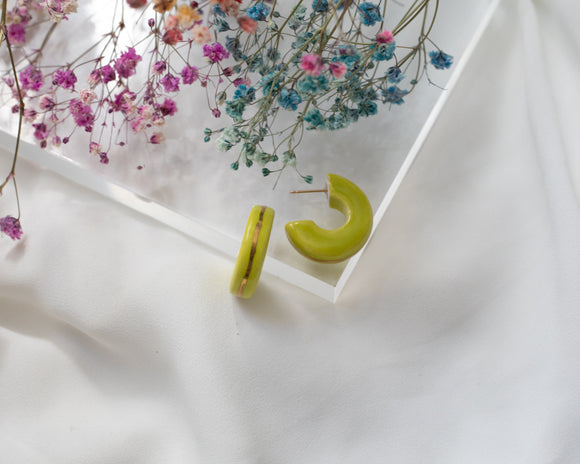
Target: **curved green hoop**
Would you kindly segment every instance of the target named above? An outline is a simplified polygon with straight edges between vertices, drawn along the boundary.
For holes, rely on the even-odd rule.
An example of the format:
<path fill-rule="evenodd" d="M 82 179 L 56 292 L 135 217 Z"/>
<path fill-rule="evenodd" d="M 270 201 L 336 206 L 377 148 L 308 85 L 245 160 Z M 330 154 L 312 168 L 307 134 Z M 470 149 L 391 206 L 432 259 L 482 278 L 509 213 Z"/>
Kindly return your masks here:
<path fill-rule="evenodd" d="M 339 228 L 330 230 L 321 228 L 311 220 L 304 220 L 287 223 L 285 228 L 288 239 L 297 251 L 309 259 L 320 262 L 331 263 L 343 261 L 349 258 L 359 251 L 366 243 L 371 233 L 373 222 L 373 213 L 369 200 L 358 186 L 346 178 L 333 174 L 327 174 L 328 183 L 327 187 L 330 207 L 341 211 L 346 217 L 346 222 Z"/>
<path fill-rule="evenodd" d="M 255 205 L 250 212 L 230 285 L 230 292 L 235 295 L 241 298 L 250 298 L 253 294 L 258 284 L 266 254 L 274 218 L 274 210 L 268 207 L 259 205 Z"/>

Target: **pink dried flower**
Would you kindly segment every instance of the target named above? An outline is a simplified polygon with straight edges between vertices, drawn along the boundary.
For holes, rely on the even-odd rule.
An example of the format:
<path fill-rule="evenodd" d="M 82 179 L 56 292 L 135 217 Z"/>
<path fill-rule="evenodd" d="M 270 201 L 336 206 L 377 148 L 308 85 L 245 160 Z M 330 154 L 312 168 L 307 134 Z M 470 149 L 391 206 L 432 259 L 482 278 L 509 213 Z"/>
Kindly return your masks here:
<path fill-rule="evenodd" d="M 31 108 L 25 108 L 24 113 L 24 117 L 27 123 L 28 122 L 32 122 L 36 119 L 37 113 L 37 112 L 35 109 Z"/>
<path fill-rule="evenodd" d="M 81 89 L 79 92 L 79 97 L 82 102 L 86 104 L 88 104 L 92 102 L 97 98 L 96 94 L 93 90 L 87 89 Z"/>
<path fill-rule="evenodd" d="M 67 15 L 77 11 L 77 0 L 44 0 L 44 4 L 51 18 L 54 22 L 58 22 L 62 19 L 68 19 Z"/>
<path fill-rule="evenodd" d="M 387 30 L 385 30 L 378 33 L 377 32 L 376 39 L 377 43 L 386 43 L 390 44 L 394 41 L 394 37 L 392 33 Z"/>
<path fill-rule="evenodd" d="M 13 45 L 20 45 L 26 43 L 26 32 L 25 25 L 21 23 L 17 23 L 15 24 L 10 24 L 8 27 L 8 38 L 12 46 Z"/>
<path fill-rule="evenodd" d="M 139 132 L 145 128 L 147 124 L 146 119 L 141 116 L 140 116 L 133 118 L 130 122 L 130 126 L 132 131 L 136 133 Z"/>
<path fill-rule="evenodd" d="M 249 17 L 244 15 L 237 18 L 237 20 L 238 24 L 243 31 L 249 34 L 254 35 L 257 30 L 258 25 L 257 21 L 254 20 Z"/>
<path fill-rule="evenodd" d="M 174 29 L 170 29 L 165 32 L 162 38 L 163 42 L 169 45 L 175 45 L 184 39 L 182 33 L 179 29 L 175 28 Z"/>
<path fill-rule="evenodd" d="M 43 95 L 40 100 L 39 105 L 40 109 L 45 110 L 49 110 L 53 109 L 56 105 L 56 103 L 53 98 L 47 95 Z"/>
<path fill-rule="evenodd" d="M 150 105 L 146 104 L 141 106 L 138 109 L 138 114 L 147 120 L 151 118 L 153 114 L 154 110 L 154 108 Z"/>
<path fill-rule="evenodd" d="M 195 44 L 207 44 L 211 39 L 211 35 L 208 28 L 204 26 L 200 25 L 195 25 L 192 30 L 192 38 Z"/>
<path fill-rule="evenodd" d="M 341 79 L 345 75 L 347 71 L 347 67 L 345 63 L 343 62 L 331 62 L 329 65 L 329 69 L 334 78 L 339 79 Z"/>
<path fill-rule="evenodd" d="M 323 70 L 323 66 L 322 57 L 316 54 L 308 54 L 301 57 L 300 67 L 307 75 L 316 76 L 320 76 Z"/>
<path fill-rule="evenodd" d="M 163 133 L 159 132 L 155 132 L 150 138 L 150 143 L 155 144 L 159 144 L 165 140 L 165 137 Z"/>
<path fill-rule="evenodd" d="M 100 146 L 97 142 L 90 142 L 89 147 L 89 152 L 90 154 L 95 155 L 99 154 L 102 150 Z"/>
<path fill-rule="evenodd" d="M 178 27 L 179 23 L 178 18 L 174 15 L 168 15 L 165 20 L 165 25 L 166 29 L 174 29 Z"/>
<path fill-rule="evenodd" d="M 15 218 L 11 216 L 6 216 L 0 219 L 0 232 L 5 234 L 9 237 L 14 240 L 19 240 L 22 235 L 22 230 L 21 225 L 19 219 Z"/>
<path fill-rule="evenodd" d="M 144 7 L 147 3 L 148 0 L 126 0 L 129 7 L 134 8 L 139 8 Z"/>

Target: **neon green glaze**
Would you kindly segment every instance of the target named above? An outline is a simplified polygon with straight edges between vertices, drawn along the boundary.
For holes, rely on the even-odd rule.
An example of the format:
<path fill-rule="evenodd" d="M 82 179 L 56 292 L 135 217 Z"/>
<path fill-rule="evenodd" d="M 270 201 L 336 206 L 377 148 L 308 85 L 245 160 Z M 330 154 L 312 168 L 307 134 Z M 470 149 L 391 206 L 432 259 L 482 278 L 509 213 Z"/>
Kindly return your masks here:
<path fill-rule="evenodd" d="M 242 298 L 249 298 L 253 295 L 258 283 L 261 273 L 267 250 L 274 217 L 274 210 L 271 208 L 257 205 L 252 207 L 247 223 L 244 235 L 238 255 L 230 286 L 231 293 Z M 262 220 L 261 225 L 258 224 L 262 215 Z M 252 249 L 255 250 L 252 257 Z"/>
<path fill-rule="evenodd" d="M 288 239 L 298 252 L 315 261 L 326 262 L 339 262 L 349 258 L 361 249 L 367 241 L 371 233 L 373 221 L 373 214 L 371 206 L 365 194 L 354 183 L 343 177 L 333 174 L 328 174 L 328 188 L 329 206 L 342 212 L 346 217 L 346 221 L 341 227 L 331 230 L 321 228 L 311 220 L 295 221 L 286 224 L 285 228 Z"/>

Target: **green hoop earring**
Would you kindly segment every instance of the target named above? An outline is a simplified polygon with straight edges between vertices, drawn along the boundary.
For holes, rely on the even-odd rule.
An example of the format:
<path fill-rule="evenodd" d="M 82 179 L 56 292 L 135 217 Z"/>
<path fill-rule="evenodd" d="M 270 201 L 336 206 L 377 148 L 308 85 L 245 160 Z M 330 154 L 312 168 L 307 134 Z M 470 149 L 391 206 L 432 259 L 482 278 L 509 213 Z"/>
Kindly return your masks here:
<path fill-rule="evenodd" d="M 342 212 L 346 217 L 346 222 L 338 228 L 330 230 L 321 228 L 311 220 L 304 220 L 287 223 L 285 228 L 288 239 L 295 249 L 304 256 L 315 261 L 327 263 L 334 263 L 344 261 L 358 252 L 367 242 L 372 230 L 373 220 L 373 213 L 369 200 L 361 189 L 351 181 L 335 174 L 327 174 L 327 188 L 317 190 L 295 191 L 290 193 L 326 192 L 329 200 L 329 206 Z"/>
<path fill-rule="evenodd" d="M 261 273 L 267 250 L 274 217 L 274 209 L 264 206 L 257 205 L 252 207 L 246 226 L 244 235 L 238 255 L 234 271 L 230 285 L 230 292 L 238 297 L 247 299 L 253 295 L 258 283 Z"/>

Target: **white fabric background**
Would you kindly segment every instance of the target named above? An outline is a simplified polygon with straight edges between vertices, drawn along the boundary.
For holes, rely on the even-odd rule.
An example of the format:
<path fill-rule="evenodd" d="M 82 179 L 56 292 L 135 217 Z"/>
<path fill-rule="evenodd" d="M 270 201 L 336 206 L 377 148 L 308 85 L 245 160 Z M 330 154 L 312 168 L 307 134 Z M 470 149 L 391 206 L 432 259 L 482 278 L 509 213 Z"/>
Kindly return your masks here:
<path fill-rule="evenodd" d="M 331 304 L 265 274 L 252 301 L 240 301 L 227 293 L 233 263 L 181 234 L 23 162 L 19 172 L 26 237 L 20 244 L 3 237 L 0 249 L 0 462 L 13 464 L 216 463 L 248 464 L 345 463 L 539 464 L 580 462 L 580 135 L 580 31 L 580 5 L 572 0 L 504 0 L 500 10 L 337 304 Z"/>

